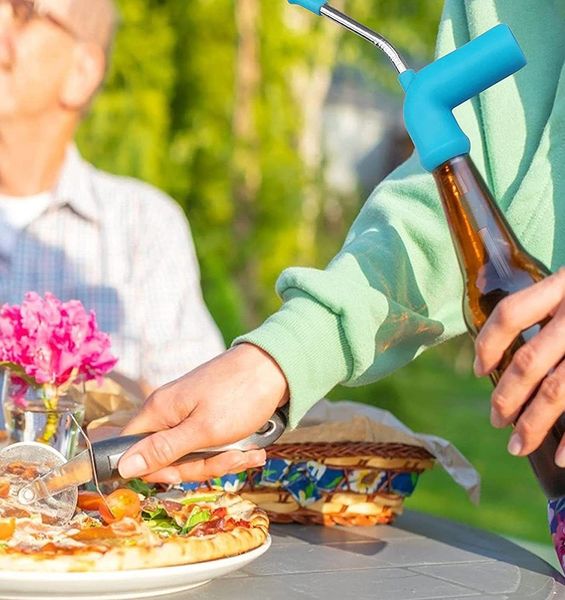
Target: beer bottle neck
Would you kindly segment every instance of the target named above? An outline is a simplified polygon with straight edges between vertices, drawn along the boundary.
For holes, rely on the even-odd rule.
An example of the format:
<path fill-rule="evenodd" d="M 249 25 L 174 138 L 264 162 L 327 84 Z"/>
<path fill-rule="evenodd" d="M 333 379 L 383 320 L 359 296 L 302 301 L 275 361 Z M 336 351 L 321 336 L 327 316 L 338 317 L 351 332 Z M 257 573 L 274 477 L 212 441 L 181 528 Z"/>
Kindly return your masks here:
<path fill-rule="evenodd" d="M 505 280 L 511 276 L 513 256 L 522 249 L 507 224 L 483 179 L 468 154 L 449 160 L 435 170 L 434 175 L 446 215 L 460 265 L 462 271 L 468 275 L 479 270 L 486 265 L 490 265 L 498 277 Z"/>

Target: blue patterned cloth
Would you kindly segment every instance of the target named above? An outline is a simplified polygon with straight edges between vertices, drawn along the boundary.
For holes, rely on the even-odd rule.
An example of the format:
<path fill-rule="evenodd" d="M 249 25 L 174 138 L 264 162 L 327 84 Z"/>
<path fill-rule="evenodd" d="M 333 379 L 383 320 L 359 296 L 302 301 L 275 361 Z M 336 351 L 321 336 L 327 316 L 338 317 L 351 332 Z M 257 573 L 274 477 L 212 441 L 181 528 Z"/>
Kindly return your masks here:
<path fill-rule="evenodd" d="M 209 488 L 235 492 L 242 490 L 247 485 L 251 487 L 266 487 L 288 492 L 300 506 L 305 507 L 319 500 L 326 493 L 345 491 L 371 495 L 381 492 L 386 493 L 395 493 L 404 497 L 411 495 L 415 488 L 418 478 L 418 473 L 406 472 L 393 473 L 366 469 L 339 469 L 330 467 L 315 461 L 295 462 L 277 458 L 269 458 L 262 469 L 233 475 L 228 475 L 208 481 L 205 485 Z M 181 486 L 189 492 L 203 487 L 201 483 L 185 483 Z"/>
<path fill-rule="evenodd" d="M 561 566 L 565 573 L 565 498 L 561 498 L 557 500 L 548 501 L 548 518 L 553 544 Z"/>

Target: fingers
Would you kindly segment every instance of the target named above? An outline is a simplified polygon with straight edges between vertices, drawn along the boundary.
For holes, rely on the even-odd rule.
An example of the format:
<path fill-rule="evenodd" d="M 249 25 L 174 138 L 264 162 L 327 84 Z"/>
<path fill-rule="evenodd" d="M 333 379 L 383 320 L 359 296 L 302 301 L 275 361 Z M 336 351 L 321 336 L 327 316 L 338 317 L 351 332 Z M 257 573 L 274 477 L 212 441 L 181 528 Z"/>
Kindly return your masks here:
<path fill-rule="evenodd" d="M 198 410 L 194 410 L 190 419 L 185 420 L 175 427 L 157 432 L 147 437 L 130 448 L 119 461 L 119 473 L 125 479 L 142 476 L 159 471 L 170 465 L 190 452 L 225 443 L 237 441 L 242 436 L 229 430 L 220 418 L 216 419 L 211 415 L 205 413 L 201 418 Z"/>
<path fill-rule="evenodd" d="M 264 466 L 266 459 L 266 450 L 254 450 L 249 452 L 230 451 L 208 459 L 185 463 L 181 465 L 168 467 L 144 477 L 147 482 L 159 482 L 173 484 L 189 481 L 203 481 L 229 473 L 238 473 L 256 467 Z"/>
<path fill-rule="evenodd" d="M 565 410 L 565 363 L 561 363 L 552 373 L 545 378 L 534 398 L 519 419 L 509 442 L 508 449 L 511 454 L 518 456 L 525 456 L 537 449 L 546 437 L 549 431 Z M 555 460 L 559 466 L 565 466 L 565 456 L 559 456 L 559 452 Z"/>
<path fill-rule="evenodd" d="M 125 478 L 148 477 L 178 481 L 182 479 L 204 479 L 226 472 L 240 471 L 265 461 L 264 453 L 243 455 L 226 454 L 203 461 L 191 461 L 188 465 L 178 466 L 173 464 L 185 455 L 195 451 L 228 444 L 244 439 L 264 425 L 271 416 L 279 403 L 288 398 L 288 384 L 280 368 L 270 356 L 255 346 L 242 344 L 208 362 L 152 394 L 139 413 L 122 432 L 126 434 L 155 432 L 128 450 L 119 463 L 120 475 Z"/>
<path fill-rule="evenodd" d="M 560 443 L 556 452 L 555 458 L 555 462 L 559 467 L 564 468 L 565 468 L 565 437 L 563 437 Z"/>
<path fill-rule="evenodd" d="M 521 332 L 544 319 L 555 311 L 565 296 L 565 270 L 562 269 L 555 274 L 532 286 L 509 296 L 499 303 L 477 337 L 475 345 L 476 350 L 475 371 L 478 375 L 486 375 L 496 368 L 502 357 L 504 352 Z"/>
<path fill-rule="evenodd" d="M 550 321 L 513 354 L 512 359 L 501 376 L 492 397 L 491 422 L 496 427 L 504 427 L 516 421 L 515 429 L 509 441 L 508 450 L 511 454 L 523 456 L 530 454 L 538 448 L 565 409 L 565 365 L 561 362 L 565 353 L 565 271 L 561 270 L 537 284 L 507 297 L 499 303 L 477 337 L 475 345 L 476 349 L 475 372 L 479 375 L 489 374 L 498 366 L 503 356 L 521 333 L 550 317 Z M 555 459 L 565 465 L 565 446 L 563 452 L 559 452 Z M 534 396 L 519 418 L 523 405 Z"/>
<path fill-rule="evenodd" d="M 491 421 L 494 427 L 506 427 L 515 421 L 523 405 L 532 395 L 544 379 L 561 360 L 565 354 L 565 303 L 558 310 L 552 320 L 529 341 L 516 351 L 510 363 L 501 377 L 492 396 L 492 404 Z M 546 385 L 548 390 L 551 389 L 553 378 Z M 545 410 L 542 405 L 539 410 Z"/>

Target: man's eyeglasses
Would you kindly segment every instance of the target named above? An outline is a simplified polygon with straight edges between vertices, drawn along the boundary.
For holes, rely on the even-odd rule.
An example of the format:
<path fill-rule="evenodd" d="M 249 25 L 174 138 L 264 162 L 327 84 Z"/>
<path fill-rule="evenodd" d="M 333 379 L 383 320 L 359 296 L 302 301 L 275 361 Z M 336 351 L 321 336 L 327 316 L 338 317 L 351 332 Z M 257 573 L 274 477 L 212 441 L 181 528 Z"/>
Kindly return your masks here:
<path fill-rule="evenodd" d="M 0 0 L 0 6 L 9 5 L 12 11 L 12 17 L 14 22 L 18 28 L 22 28 L 35 18 L 41 18 L 46 19 L 73 36 L 76 37 L 74 32 L 69 29 L 66 25 L 45 11 L 38 10 L 34 0 Z"/>

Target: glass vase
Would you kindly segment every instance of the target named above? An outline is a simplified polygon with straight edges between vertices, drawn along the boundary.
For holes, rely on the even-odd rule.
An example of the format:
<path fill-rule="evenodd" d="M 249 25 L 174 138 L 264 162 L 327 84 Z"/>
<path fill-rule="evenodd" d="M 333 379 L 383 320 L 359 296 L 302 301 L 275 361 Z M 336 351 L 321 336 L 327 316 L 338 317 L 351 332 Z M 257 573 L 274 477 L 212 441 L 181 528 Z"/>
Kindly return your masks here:
<path fill-rule="evenodd" d="M 72 385 L 62 393 L 54 394 L 52 387 L 35 387 L 23 384 L 22 380 L 8 370 L 4 370 L 1 393 L 5 426 L 10 443 L 33 441 L 48 444 L 56 449 L 69 459 L 75 454 L 81 434 L 81 428 L 85 413 L 84 399 L 85 395 L 84 384 Z"/>

